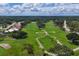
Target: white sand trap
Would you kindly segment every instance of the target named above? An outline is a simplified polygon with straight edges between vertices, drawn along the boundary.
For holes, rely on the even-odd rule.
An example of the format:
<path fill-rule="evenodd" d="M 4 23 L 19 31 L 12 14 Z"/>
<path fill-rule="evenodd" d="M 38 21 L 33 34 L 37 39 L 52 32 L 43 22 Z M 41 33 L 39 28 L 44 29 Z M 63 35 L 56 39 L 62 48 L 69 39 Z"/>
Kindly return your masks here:
<path fill-rule="evenodd" d="M 1 45 L 0 43 L 0 47 L 4 48 L 5 49 L 10 49 L 11 47 L 9 44 L 3 43 Z"/>

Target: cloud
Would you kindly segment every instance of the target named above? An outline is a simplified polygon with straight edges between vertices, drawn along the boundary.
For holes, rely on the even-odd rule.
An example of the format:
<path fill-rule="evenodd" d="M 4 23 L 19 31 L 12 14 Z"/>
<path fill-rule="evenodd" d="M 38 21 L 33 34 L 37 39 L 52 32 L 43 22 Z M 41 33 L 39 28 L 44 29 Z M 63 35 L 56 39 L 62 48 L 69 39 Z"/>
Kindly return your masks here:
<path fill-rule="evenodd" d="M 69 3 L 27 3 L 17 4 L 19 3 L 15 4 L 13 4 L 11 5 L 13 6 L 9 6 L 12 4 L 7 4 L 9 3 L 5 4 L 6 3 L 3 4 L 4 3 L 0 4 L 0 14 L 3 14 L 1 15 L 5 14 L 9 14 L 10 16 L 10 14 L 15 15 L 24 15 L 22 14 L 27 15 L 32 15 L 30 14 L 35 15 L 35 14 L 38 15 L 36 14 L 41 15 L 47 15 L 45 14 L 49 15 L 62 14 L 67 15 L 65 14 L 69 15 L 67 14 L 73 14 L 71 15 L 75 14 L 79 14 L 79 4 L 75 3 L 77 4 Z"/>

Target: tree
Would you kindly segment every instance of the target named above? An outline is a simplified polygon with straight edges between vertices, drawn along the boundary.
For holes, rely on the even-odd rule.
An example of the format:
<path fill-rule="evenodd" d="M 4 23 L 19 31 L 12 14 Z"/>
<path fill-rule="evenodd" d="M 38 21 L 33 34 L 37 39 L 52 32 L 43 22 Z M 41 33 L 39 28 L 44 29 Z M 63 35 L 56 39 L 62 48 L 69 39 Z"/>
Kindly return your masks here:
<path fill-rule="evenodd" d="M 74 54 L 72 50 L 66 46 L 62 46 L 58 44 L 53 48 L 50 48 L 49 51 L 50 52 L 54 53 L 60 56 L 70 56 Z"/>
<path fill-rule="evenodd" d="M 38 20 L 37 23 L 37 25 L 39 29 L 44 28 L 45 28 L 45 24 L 42 20 Z"/>
<path fill-rule="evenodd" d="M 37 24 L 40 29 L 45 27 L 45 24 L 44 23 L 41 23 Z"/>
<path fill-rule="evenodd" d="M 75 33 L 71 33 L 65 36 L 73 43 L 77 45 L 79 45 L 79 35 Z"/>
<path fill-rule="evenodd" d="M 28 54 L 34 55 L 33 48 L 34 47 L 30 44 L 24 44 L 24 50 L 27 50 Z"/>
<path fill-rule="evenodd" d="M 68 25 L 71 30 L 72 31 L 79 32 L 79 21 L 70 21 L 69 20 Z"/>
<path fill-rule="evenodd" d="M 27 37 L 27 33 L 22 31 L 17 31 L 19 32 L 14 31 L 16 32 L 13 32 L 11 36 L 16 39 L 23 39 Z"/>

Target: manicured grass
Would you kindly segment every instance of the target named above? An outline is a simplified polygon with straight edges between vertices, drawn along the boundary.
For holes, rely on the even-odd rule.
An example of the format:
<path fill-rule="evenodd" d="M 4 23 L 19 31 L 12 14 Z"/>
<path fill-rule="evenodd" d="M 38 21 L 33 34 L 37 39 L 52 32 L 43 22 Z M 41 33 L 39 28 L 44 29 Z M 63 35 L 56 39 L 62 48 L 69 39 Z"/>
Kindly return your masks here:
<path fill-rule="evenodd" d="M 75 45 L 70 43 L 68 39 L 66 37 L 66 33 L 64 31 L 60 30 L 60 28 L 55 25 L 54 25 L 53 21 L 50 21 L 46 23 L 46 27 L 45 30 L 49 33 L 51 37 L 56 37 L 56 39 L 60 41 L 63 45 L 65 45 L 70 48 L 72 49 L 78 47 Z"/>
<path fill-rule="evenodd" d="M 76 56 L 79 56 L 79 50 L 78 50 L 74 52 L 75 57 Z"/>
<path fill-rule="evenodd" d="M 39 32 L 40 31 L 37 26 L 35 22 L 33 22 L 29 24 L 22 30 L 28 33 L 28 38 L 26 39 L 26 43 L 34 45 L 33 46 L 35 55 L 41 55 L 42 51 L 39 47 L 38 43 L 36 41 L 36 36 L 37 38 L 36 32 Z"/>
<path fill-rule="evenodd" d="M 44 37 L 39 39 L 42 44 L 43 44 L 44 48 L 48 50 L 50 48 L 54 48 L 55 44 L 56 46 L 56 41 L 52 40 L 54 39 L 49 37 L 50 36 L 46 36 Z"/>
<path fill-rule="evenodd" d="M 26 52 L 28 51 L 23 49 L 25 44 L 30 44 L 34 47 L 33 48 L 34 55 L 39 56 L 43 54 L 43 53 L 42 49 L 40 49 L 38 44 L 36 40 L 36 38 L 39 38 L 40 42 L 42 43 L 46 50 L 50 49 L 50 48 L 55 46 L 56 45 L 56 41 L 54 39 L 56 36 L 56 39 L 60 41 L 63 45 L 65 45 L 70 48 L 72 49 L 77 47 L 79 47 L 75 45 L 70 43 L 68 39 L 66 38 L 66 34 L 68 33 L 66 33 L 60 29 L 60 28 L 55 25 L 54 25 L 53 21 L 50 21 L 46 23 L 46 27 L 41 30 L 37 27 L 37 26 L 36 22 L 32 22 L 26 25 L 21 31 L 23 31 L 27 33 L 28 33 L 26 38 L 24 39 L 19 39 L 13 40 L 13 38 L 9 37 L 5 37 L 3 41 L 0 42 L 1 43 L 7 43 L 11 45 L 12 47 L 12 48 L 7 50 L 3 48 L 0 47 L 0 55 L 16 56 L 22 56 L 20 55 L 25 56 L 29 56 L 31 55 Z M 46 30 L 47 31 L 49 35 L 47 37 L 46 35 L 42 30 Z M 78 50 L 76 53 L 75 51 L 75 55 L 79 55 L 79 54 Z"/>

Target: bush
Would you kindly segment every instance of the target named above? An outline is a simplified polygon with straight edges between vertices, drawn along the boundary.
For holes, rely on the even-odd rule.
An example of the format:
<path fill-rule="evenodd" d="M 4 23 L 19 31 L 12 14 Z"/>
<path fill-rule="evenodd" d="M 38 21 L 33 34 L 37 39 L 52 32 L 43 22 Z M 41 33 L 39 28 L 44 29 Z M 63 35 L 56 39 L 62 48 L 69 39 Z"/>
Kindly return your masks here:
<path fill-rule="evenodd" d="M 34 55 L 33 48 L 34 47 L 30 44 L 24 44 L 24 50 L 27 50 L 28 54 Z"/>
<path fill-rule="evenodd" d="M 17 31 L 19 32 L 14 32 L 12 33 L 12 37 L 16 39 L 23 39 L 27 37 L 27 33 L 22 31 Z"/>
<path fill-rule="evenodd" d="M 72 31 L 79 32 L 79 21 L 74 21 L 76 20 L 68 22 L 68 25 L 71 30 Z"/>
<path fill-rule="evenodd" d="M 53 48 L 50 48 L 49 51 L 50 52 L 54 53 L 60 56 L 70 56 L 74 54 L 72 50 L 69 48 L 65 46 L 62 46 L 58 44 Z"/>
<path fill-rule="evenodd" d="M 77 45 L 79 45 L 79 35 L 75 33 L 71 33 L 65 36 L 73 43 Z"/>

